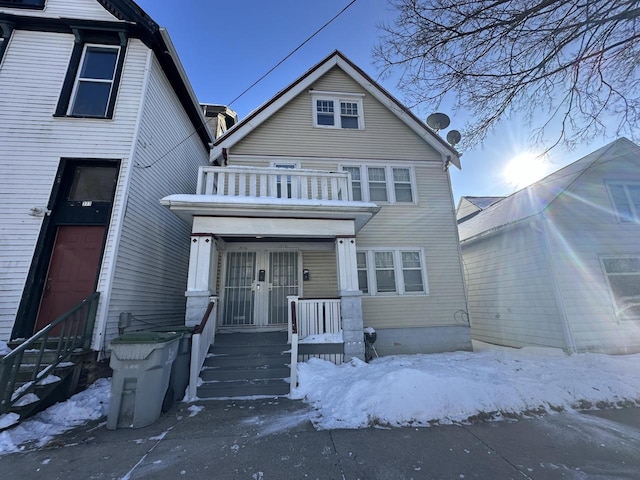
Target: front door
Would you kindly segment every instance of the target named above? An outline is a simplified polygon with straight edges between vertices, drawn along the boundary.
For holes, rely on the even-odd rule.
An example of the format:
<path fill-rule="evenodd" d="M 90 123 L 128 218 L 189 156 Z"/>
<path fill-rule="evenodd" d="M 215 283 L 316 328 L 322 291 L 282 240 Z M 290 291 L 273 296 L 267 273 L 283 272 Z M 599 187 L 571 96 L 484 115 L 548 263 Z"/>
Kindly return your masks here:
<path fill-rule="evenodd" d="M 50 264 L 45 284 L 35 330 L 44 328 L 62 313 L 66 312 L 93 292 L 100 260 L 105 230 L 105 226 L 59 226 L 57 232 Z"/>
<path fill-rule="evenodd" d="M 241 251 L 237 252 L 229 251 L 227 255 L 226 271 L 224 285 L 224 291 L 223 326 L 269 327 L 282 328 L 287 325 L 287 295 L 298 295 L 298 253 L 289 251 Z"/>

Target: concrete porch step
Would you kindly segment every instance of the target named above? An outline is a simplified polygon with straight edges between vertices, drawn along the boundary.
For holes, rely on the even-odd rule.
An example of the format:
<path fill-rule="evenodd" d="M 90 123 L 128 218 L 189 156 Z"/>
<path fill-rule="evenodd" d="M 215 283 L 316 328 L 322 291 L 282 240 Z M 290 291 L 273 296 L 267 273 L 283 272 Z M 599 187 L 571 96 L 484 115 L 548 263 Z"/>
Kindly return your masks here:
<path fill-rule="evenodd" d="M 288 395 L 290 388 L 289 383 L 283 379 L 255 379 L 251 380 L 240 380 L 217 382 L 204 382 L 198 389 L 198 398 L 226 398 L 256 396 L 279 396 Z"/>
<path fill-rule="evenodd" d="M 218 398 L 260 396 L 280 396 L 289 394 L 290 358 L 286 332 L 255 333 L 227 333 L 217 334 L 199 377 L 204 381 L 197 391 L 198 398 Z"/>

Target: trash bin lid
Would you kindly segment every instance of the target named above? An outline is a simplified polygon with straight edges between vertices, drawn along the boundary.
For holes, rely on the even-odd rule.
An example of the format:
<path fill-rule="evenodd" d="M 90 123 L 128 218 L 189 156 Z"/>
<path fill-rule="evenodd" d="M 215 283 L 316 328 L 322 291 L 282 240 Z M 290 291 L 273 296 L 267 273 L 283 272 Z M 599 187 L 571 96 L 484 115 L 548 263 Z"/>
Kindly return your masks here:
<path fill-rule="evenodd" d="M 147 331 L 143 332 L 136 332 L 126 333 L 110 341 L 112 345 L 125 344 L 142 344 L 165 343 L 179 338 L 182 336 L 182 332 L 170 331 L 172 332 L 164 332 Z"/>
<path fill-rule="evenodd" d="M 189 334 L 193 332 L 193 326 L 179 325 L 171 325 L 167 326 L 154 327 L 152 330 L 154 332 L 174 332 L 182 334 Z"/>

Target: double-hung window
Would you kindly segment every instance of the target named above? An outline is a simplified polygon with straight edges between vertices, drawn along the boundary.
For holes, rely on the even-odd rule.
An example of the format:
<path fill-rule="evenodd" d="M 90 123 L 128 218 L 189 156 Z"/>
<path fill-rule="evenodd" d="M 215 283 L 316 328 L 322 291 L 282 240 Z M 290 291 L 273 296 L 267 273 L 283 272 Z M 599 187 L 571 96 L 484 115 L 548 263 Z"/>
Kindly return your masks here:
<path fill-rule="evenodd" d="M 615 209 L 617 218 L 621 222 L 626 223 L 633 222 L 640 223 L 640 182 L 636 183 L 616 182 L 611 182 L 607 184 L 611 200 Z"/>
<path fill-rule="evenodd" d="M 12 30 L 9 25 L 0 23 L 0 62 L 2 59 L 11 35 Z"/>
<path fill-rule="evenodd" d="M 0 7 L 20 8 L 24 9 L 43 10 L 45 5 L 45 0 L 0 0 Z"/>
<path fill-rule="evenodd" d="M 412 167 L 366 166 L 358 166 L 342 165 L 341 169 L 350 173 L 353 198 L 354 201 L 361 201 L 387 203 L 416 203 L 414 173 Z"/>
<path fill-rule="evenodd" d="M 363 293 L 372 295 L 409 294 L 427 294 L 426 273 L 424 266 L 422 249 L 408 249 L 384 249 L 362 250 L 357 252 L 357 263 L 359 288 Z"/>
<path fill-rule="evenodd" d="M 611 294 L 613 299 L 617 316 L 621 319 L 640 319 L 640 256 L 619 256 L 601 258 Z"/>
<path fill-rule="evenodd" d="M 364 129 L 364 122 L 362 98 L 363 95 L 312 91 L 312 95 L 314 122 L 314 126 L 322 128 L 351 129 L 359 130 Z"/>
<path fill-rule="evenodd" d="M 81 65 L 76 78 L 70 104 L 68 110 L 68 115 L 77 116 L 106 117 L 110 99 L 114 84 L 117 63 L 120 47 L 112 47 L 92 45 L 85 45 Z"/>
<path fill-rule="evenodd" d="M 79 40 L 74 47 L 69 66 L 56 111 L 54 116 L 66 116 L 88 118 L 113 118 L 118 88 L 123 68 L 125 52 L 125 36 L 114 35 L 78 32 L 77 36 Z"/>

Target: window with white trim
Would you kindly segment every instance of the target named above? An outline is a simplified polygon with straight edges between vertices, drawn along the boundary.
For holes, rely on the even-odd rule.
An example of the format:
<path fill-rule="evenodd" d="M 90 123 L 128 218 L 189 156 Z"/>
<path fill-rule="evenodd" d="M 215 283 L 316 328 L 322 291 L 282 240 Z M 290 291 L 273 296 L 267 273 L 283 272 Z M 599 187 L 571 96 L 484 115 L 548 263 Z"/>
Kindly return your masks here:
<path fill-rule="evenodd" d="M 314 121 L 314 126 L 322 128 L 351 129 L 359 130 L 364 129 L 364 119 L 363 112 L 362 95 L 358 94 L 345 94 L 325 92 L 313 92 L 312 97 Z"/>
<path fill-rule="evenodd" d="M 618 257 L 606 257 L 601 259 L 607 279 L 611 295 L 614 301 L 616 315 L 621 319 L 640 319 L 640 256 L 622 256 Z"/>
<path fill-rule="evenodd" d="M 640 223 L 640 183 L 611 182 L 607 184 L 610 195 L 618 220 L 625 223 L 633 222 Z"/>
<path fill-rule="evenodd" d="M 342 165 L 341 170 L 351 173 L 351 180 L 353 200 L 360 201 L 387 203 L 416 203 L 415 188 L 415 180 L 413 168 L 409 167 L 367 166 Z"/>
<path fill-rule="evenodd" d="M 422 249 L 373 249 L 371 250 L 361 250 L 357 252 L 357 261 L 359 288 L 363 293 L 372 295 L 413 294 L 427 294 L 426 279 Z"/>
<path fill-rule="evenodd" d="M 92 45 L 86 45 L 75 82 L 69 107 L 67 114 L 77 116 L 106 117 L 113 88 L 120 49 L 119 47 Z"/>

